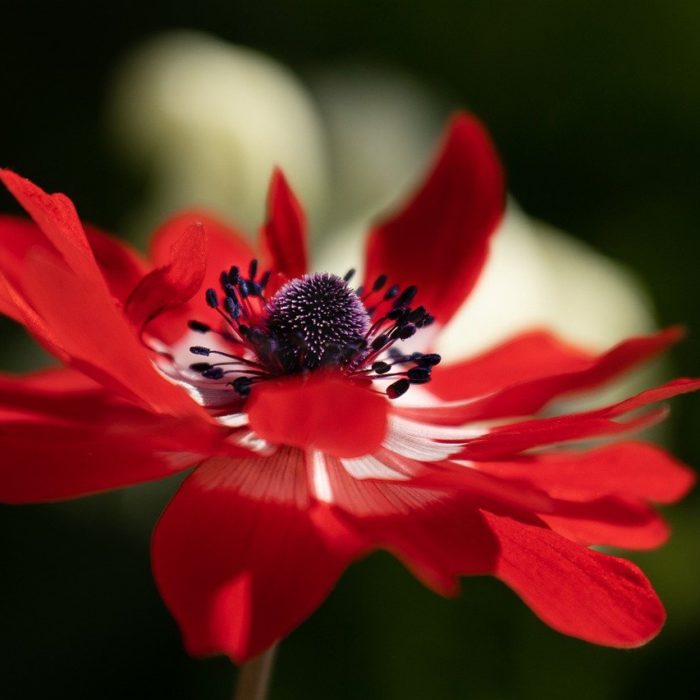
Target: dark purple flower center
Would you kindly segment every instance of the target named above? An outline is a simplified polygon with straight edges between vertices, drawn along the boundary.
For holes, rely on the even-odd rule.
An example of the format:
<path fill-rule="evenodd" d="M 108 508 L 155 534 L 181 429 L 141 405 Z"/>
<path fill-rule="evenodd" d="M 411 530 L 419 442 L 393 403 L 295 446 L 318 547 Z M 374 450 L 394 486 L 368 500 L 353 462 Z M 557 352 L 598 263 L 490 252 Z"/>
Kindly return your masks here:
<path fill-rule="evenodd" d="M 197 320 L 190 321 L 189 328 L 200 333 L 218 333 L 231 345 L 231 353 L 199 345 L 189 348 L 194 355 L 218 358 L 217 362 L 197 362 L 190 365 L 191 369 L 212 380 L 229 379 L 228 383 L 240 396 L 248 396 L 253 384 L 270 378 L 313 371 L 326 367 L 338 368 L 350 376 L 372 380 L 392 380 L 385 391 L 390 398 L 397 398 L 412 385 L 430 382 L 431 368 L 440 361 L 440 355 L 419 353 L 402 354 L 394 345 L 413 336 L 418 330 L 432 323 L 433 318 L 422 306 L 410 307 L 417 292 L 415 287 L 386 286 L 387 277 L 381 274 L 368 289 L 353 289 L 349 283 L 355 271 L 349 271 L 343 278 L 327 273 L 308 274 L 285 283 L 268 299 L 266 292 L 270 279 L 269 271 L 258 277 L 258 262 L 253 260 L 245 278 L 236 266 L 220 275 L 222 299 L 215 289 L 207 289 L 205 296 L 208 305 L 219 314 L 224 323 L 221 331 Z"/>
<path fill-rule="evenodd" d="M 313 273 L 290 281 L 281 288 L 270 301 L 267 307 L 266 329 L 269 336 L 275 339 L 279 346 L 279 355 L 285 368 L 290 372 L 316 369 L 324 365 L 333 364 L 344 365 L 359 358 L 366 349 L 365 337 L 371 325 L 370 318 L 362 301 L 342 278 L 326 273 Z"/>

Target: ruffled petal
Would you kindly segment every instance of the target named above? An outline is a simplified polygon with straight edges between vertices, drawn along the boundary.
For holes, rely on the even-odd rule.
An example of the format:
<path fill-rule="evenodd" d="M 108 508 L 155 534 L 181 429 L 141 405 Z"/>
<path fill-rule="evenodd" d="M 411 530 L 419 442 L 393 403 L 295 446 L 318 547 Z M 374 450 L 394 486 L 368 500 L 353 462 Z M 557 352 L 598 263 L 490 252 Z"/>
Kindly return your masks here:
<path fill-rule="evenodd" d="M 540 514 L 539 516 L 553 531 L 583 545 L 600 545 L 639 550 L 653 549 L 665 543 L 670 533 L 669 527 L 662 517 L 646 504 L 617 497 L 606 497 L 591 501 L 575 502 L 556 502 L 555 514 Z"/>
<path fill-rule="evenodd" d="M 483 127 L 471 116 L 460 114 L 453 119 L 434 168 L 414 198 L 397 214 L 373 228 L 369 236 L 366 255 L 366 283 L 371 284 L 380 274 L 387 274 L 392 283 L 418 286 L 417 303 L 424 305 L 440 324 L 446 323 L 456 311 L 474 286 L 486 259 L 489 241 L 503 213 L 505 199 L 503 174 L 493 146 Z"/>
<path fill-rule="evenodd" d="M 85 226 L 84 231 L 91 250 L 113 296 L 120 301 L 124 301 L 129 294 L 147 272 L 149 268 L 136 251 L 123 242 L 102 232 L 94 227 Z M 21 274 L 24 268 L 24 263 L 32 249 L 39 248 L 49 251 L 57 252 L 37 224 L 28 219 L 3 214 L 0 218 L 0 269 L 14 288 L 22 290 Z"/>
<path fill-rule="evenodd" d="M 206 272 L 207 258 L 206 232 L 201 224 L 192 224 L 183 232 L 182 236 L 173 241 L 168 264 L 159 267 L 144 277 L 128 297 L 125 308 L 125 315 L 139 330 L 164 311 L 184 305 L 202 286 Z"/>
<path fill-rule="evenodd" d="M 657 544 L 667 534 L 661 519 L 640 505 L 613 499 L 584 503 L 551 503 L 556 515 L 537 516 L 524 510 L 513 520 L 502 512 L 477 508 L 483 494 L 473 490 L 473 482 L 436 480 L 431 488 L 427 480 L 389 481 L 378 478 L 355 480 L 346 471 L 343 460 L 326 457 L 329 499 L 371 546 L 386 548 L 400 558 L 426 585 L 447 596 L 456 593 L 460 575 L 493 573 L 511 585 L 548 624 L 566 633 L 603 644 L 618 646 L 633 646 L 651 638 L 663 621 L 663 611 L 643 576 L 628 562 L 591 552 L 579 544 L 597 540 L 630 543 L 641 548 Z M 579 601 L 569 609 L 559 603 L 558 590 L 560 580 L 567 599 L 589 595 L 589 602 Z M 586 624 L 585 608 L 600 606 L 604 617 Z M 625 615 L 630 615 L 641 601 L 641 617 L 627 629 Z M 506 498 L 499 504 L 509 510 L 516 505 L 504 491 Z M 542 526 L 546 518 L 564 537 Z"/>
<path fill-rule="evenodd" d="M 105 390 L 97 383 L 82 373 L 66 368 L 50 368 L 19 376 L 0 373 L 0 415 L 2 419 L 27 415 L 60 415 L 71 401 L 77 397 L 81 399 L 87 395 L 97 396 Z"/>
<path fill-rule="evenodd" d="M 291 445 L 302 448 L 311 448 L 342 457 L 354 457 L 374 452 L 382 442 L 387 430 L 387 399 L 367 387 L 335 375 L 318 372 L 308 377 L 262 382 L 255 387 L 248 401 L 247 411 L 251 428 L 259 435 L 272 444 Z"/>
<path fill-rule="evenodd" d="M 423 583 L 440 594 L 448 596 L 456 595 L 459 587 L 458 578 L 464 575 L 489 573 L 494 568 L 498 550 L 497 542 L 472 502 L 456 493 L 434 488 L 417 486 L 410 483 L 375 480 L 359 480 L 349 475 L 341 460 L 333 457 L 325 457 L 328 479 L 328 498 L 342 513 L 345 520 L 373 548 L 383 548 L 395 555 Z"/>
<path fill-rule="evenodd" d="M 306 618 L 323 601 L 348 563 L 361 551 L 361 542 L 339 522 L 325 505 L 314 502 L 306 486 L 304 453 L 284 447 L 271 458 L 242 460 L 213 459 L 200 467 L 185 481 L 159 521 L 154 533 L 152 555 L 154 575 L 164 600 L 181 627 L 188 650 L 197 656 L 224 652 L 240 663 L 264 650 Z"/>
<path fill-rule="evenodd" d="M 67 362 L 69 357 L 62 347 L 58 340 L 45 323 L 31 306 L 25 298 L 24 294 L 17 289 L 0 270 L 0 312 L 21 324 L 43 345 L 46 350 L 62 361 Z"/>
<path fill-rule="evenodd" d="M 129 404 L 117 402 L 98 385 L 72 370 L 57 369 L 39 372 L 25 377 L 0 377 L 0 447 L 3 457 L 0 467 L 0 500 L 11 503 L 50 501 L 69 498 L 164 477 L 188 467 L 210 454 L 220 438 L 219 432 L 212 427 L 177 418 L 160 417 Z"/>
<path fill-rule="evenodd" d="M 621 402 L 590 411 L 518 422 L 494 427 L 484 431 L 480 436 L 465 440 L 463 450 L 454 457 L 488 461 L 509 455 L 514 455 L 533 447 L 620 433 L 643 428 L 653 424 L 664 418 L 667 413 L 663 407 L 650 410 L 630 417 L 631 413 L 652 403 L 662 401 L 671 397 L 700 389 L 700 379 L 681 378 L 643 392 Z M 447 425 L 462 423 L 461 406 L 469 407 L 466 403 L 424 408 L 393 409 L 401 414 L 414 420 Z"/>
<path fill-rule="evenodd" d="M 306 243 L 306 220 L 301 206 L 280 170 L 276 168 L 272 177 L 268 196 L 267 213 L 268 219 L 262 230 L 262 247 L 268 257 L 270 268 L 291 279 L 305 274 L 308 270 Z"/>
<path fill-rule="evenodd" d="M 55 250 L 36 224 L 31 220 L 3 214 L 0 218 L 0 269 L 8 283 L 15 289 L 21 289 L 21 273 L 24 263 L 30 250 L 36 247 L 42 247 L 49 250 Z"/>
<path fill-rule="evenodd" d="M 499 557 L 493 573 L 515 591 L 542 620 L 558 631 L 601 645 L 626 648 L 640 646 L 657 635 L 665 620 L 665 610 L 648 581 L 637 567 L 631 562 L 584 548 L 544 528 L 525 524 L 486 512 L 484 516 L 499 544 Z"/>
<path fill-rule="evenodd" d="M 145 348 L 140 344 L 118 308 L 97 263 L 72 203 L 62 194 L 49 195 L 28 181 L 7 170 L 0 170 L 0 178 L 32 217 L 45 237 L 43 242 L 33 247 L 26 258 L 20 276 L 21 288 L 14 287 L 8 277 L 3 277 L 0 295 L 39 341 L 62 360 L 106 386 L 167 414 L 206 416 L 203 412 L 183 391 L 169 382 L 156 371 Z"/>
<path fill-rule="evenodd" d="M 107 298 L 97 289 L 91 289 L 83 280 L 53 258 L 36 254 L 28 261 L 25 279 L 25 295 L 42 325 L 28 327 L 34 334 L 74 368 L 83 372 L 108 388 L 163 414 L 197 417 L 203 420 L 208 420 L 204 412 L 184 391 L 167 380 L 154 367 L 147 350 L 137 339 L 133 330 L 113 301 L 111 295 Z"/>
<path fill-rule="evenodd" d="M 585 545 L 596 544 L 641 549 L 657 547 L 668 538 L 668 528 L 662 518 L 649 507 L 635 499 L 612 496 L 587 496 L 569 493 L 563 498 L 557 489 L 549 493 L 536 483 L 521 479 L 511 479 L 489 469 L 482 469 L 485 463 L 474 463 L 473 466 L 445 462 L 437 464 L 426 464 L 422 471 L 415 470 L 409 485 L 426 488 L 438 488 L 458 497 L 464 506 L 509 515 L 529 522 L 535 514 L 557 532 Z"/>
<path fill-rule="evenodd" d="M 682 337 L 682 329 L 670 328 L 653 335 L 627 339 L 602 355 L 586 360 L 583 354 L 576 356 L 573 350 L 544 343 L 542 358 L 537 356 L 537 342 L 516 343 L 513 368 L 506 369 L 509 351 L 513 349 L 512 343 L 495 350 L 495 358 L 487 356 L 443 368 L 437 367 L 429 389 L 444 399 L 451 400 L 475 396 L 473 388 L 486 388 L 490 382 L 493 392 L 474 400 L 459 410 L 461 421 L 483 420 L 512 415 L 526 415 L 534 413 L 555 397 L 565 394 L 587 390 L 602 384 L 666 349 Z M 533 351 L 529 358 L 525 356 L 528 350 Z M 498 381 L 500 370 L 500 386 L 493 386 Z"/>
<path fill-rule="evenodd" d="M 0 170 L 0 179 L 32 218 L 44 235 L 43 248 L 55 250 L 60 255 L 67 266 L 87 283 L 104 289 L 105 283 L 94 257 L 81 223 L 71 201 L 63 194 L 48 194 L 29 181 L 8 170 Z"/>
<path fill-rule="evenodd" d="M 528 484 L 544 490 L 554 496 L 565 498 L 591 498 L 608 495 L 618 495 L 661 503 L 669 503 L 679 500 L 690 490 L 696 479 L 693 472 L 658 446 L 642 442 L 621 442 L 582 452 L 555 452 L 507 462 L 478 462 L 478 469 L 520 484 Z"/>
<path fill-rule="evenodd" d="M 555 506 L 554 501 L 543 491 L 535 486 L 524 487 L 524 483 L 514 483 L 491 475 L 482 471 L 455 463 L 445 462 L 434 464 L 425 464 L 423 470 L 412 477 L 411 485 L 424 488 L 435 488 L 459 494 L 464 504 L 470 503 L 473 508 L 495 509 L 498 513 L 503 511 L 521 513 L 543 512 L 553 510 Z"/>
<path fill-rule="evenodd" d="M 126 301 L 129 295 L 141 280 L 149 272 L 150 267 L 137 251 L 124 242 L 91 226 L 86 225 L 85 232 L 89 243 L 99 267 L 113 296 L 122 303 Z"/>
<path fill-rule="evenodd" d="M 495 346 L 474 357 L 451 364 L 440 364 L 433 369 L 429 390 L 444 401 L 453 401 L 490 394 L 509 386 L 553 375 L 579 370 L 589 365 L 594 358 L 592 354 L 565 342 L 544 330 L 533 330 L 518 335 Z"/>
<path fill-rule="evenodd" d="M 677 379 L 663 385 L 643 392 L 622 402 L 596 410 L 567 415 L 521 422 L 493 428 L 487 434 L 467 441 L 459 457 L 466 459 L 486 460 L 510 454 L 516 454 L 533 447 L 620 433 L 643 428 L 653 424 L 664 418 L 667 412 L 662 408 L 653 409 L 632 418 L 626 416 L 632 412 L 649 404 L 700 389 L 700 380 L 686 379 Z M 615 420 L 621 417 L 625 420 Z"/>
<path fill-rule="evenodd" d="M 234 265 L 246 270 L 251 259 L 255 258 L 255 251 L 242 234 L 218 219 L 201 211 L 187 211 L 174 216 L 159 227 L 154 234 L 151 241 L 150 252 L 151 259 L 155 267 L 166 267 L 171 263 L 173 247 L 192 226 L 203 227 L 207 237 L 206 272 L 201 288 L 201 294 L 191 300 L 191 313 L 203 315 L 206 321 L 212 310 L 205 304 L 204 291 L 208 288 L 218 289 L 220 273 Z"/>

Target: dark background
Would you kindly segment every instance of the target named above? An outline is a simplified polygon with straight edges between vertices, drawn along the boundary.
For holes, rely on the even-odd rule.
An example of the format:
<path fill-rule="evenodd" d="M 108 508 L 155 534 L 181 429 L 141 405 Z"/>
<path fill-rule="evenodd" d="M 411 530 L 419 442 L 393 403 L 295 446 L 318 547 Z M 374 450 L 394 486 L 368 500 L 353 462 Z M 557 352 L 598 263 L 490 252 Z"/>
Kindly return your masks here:
<path fill-rule="evenodd" d="M 698 281 L 700 209 L 700 4 L 694 0 L 641 1 L 561 0 L 447 0 L 359 3 L 348 0 L 162 2 L 152 1 L 109 3 L 5 2 L 0 20 L 0 162 L 28 176 L 48 190 L 68 192 L 84 217 L 114 229 L 137 199 L 143 184 L 129 177 L 108 145 L 103 116 L 104 100 L 114 65 L 133 44 L 164 28 L 198 28 L 269 53 L 300 72 L 322 63 L 358 58 L 396 66 L 461 100 L 489 125 L 506 164 L 512 192 L 527 211 L 569 231 L 636 270 L 652 289 L 661 323 L 685 322 L 692 335 L 673 355 L 678 375 L 700 373 Z M 668 514 L 677 532 L 663 551 L 637 556 L 667 604 L 670 620 L 660 639 L 633 653 L 598 648 L 558 635 L 541 623 L 499 583 L 485 579 L 466 579 L 460 599 L 448 602 L 426 591 L 387 555 L 379 554 L 351 568 L 327 603 L 281 646 L 271 698 L 432 698 L 696 698 L 700 692 L 700 543 L 700 503 L 696 494 Z M 226 659 L 191 660 L 183 653 L 177 629 L 157 596 L 149 571 L 147 528 L 122 529 L 124 500 L 118 495 L 105 495 L 65 504 L 0 509 L 0 697 L 10 700 L 29 698 L 171 698 L 224 699 L 230 695 L 234 673 Z M 676 400 L 671 445 L 690 464 L 700 464 L 700 403 L 695 397 Z M 5 368 L 26 368 L 33 360 L 13 349 L 20 332 L 8 323 L 1 325 Z M 9 197 L 1 193 L 0 209 L 15 210 Z"/>

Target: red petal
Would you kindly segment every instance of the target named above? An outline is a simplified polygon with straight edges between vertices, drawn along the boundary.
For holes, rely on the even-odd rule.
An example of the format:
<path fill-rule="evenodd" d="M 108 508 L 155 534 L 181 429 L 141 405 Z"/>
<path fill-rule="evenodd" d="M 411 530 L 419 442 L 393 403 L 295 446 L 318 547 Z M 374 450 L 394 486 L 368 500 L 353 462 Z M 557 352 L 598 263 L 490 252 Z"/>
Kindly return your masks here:
<path fill-rule="evenodd" d="M 523 483 L 514 483 L 509 480 L 495 477 L 480 470 L 455 463 L 444 462 L 423 465 L 423 471 L 412 478 L 411 484 L 427 488 L 436 488 L 450 492 L 459 492 L 461 498 L 476 508 L 494 509 L 500 512 L 505 509 L 510 512 L 545 512 L 553 509 L 553 501 L 540 489 L 536 486 L 525 487 Z"/>
<path fill-rule="evenodd" d="M 92 288 L 87 281 L 74 275 L 57 261 L 37 254 L 29 261 L 25 284 L 26 295 L 52 335 L 39 337 L 48 342 L 58 342 L 62 352 L 73 366 L 109 388 L 165 414 L 198 417 L 207 421 L 206 415 L 183 390 L 170 383 L 154 368 L 147 351 L 136 338 L 132 330 L 110 296 L 105 298 L 100 288 Z M 35 333 L 42 329 L 30 328 Z"/>
<path fill-rule="evenodd" d="M 665 543 L 670 533 L 668 526 L 660 515 L 651 508 L 643 504 L 613 497 L 588 502 L 572 503 L 558 503 L 557 514 L 540 514 L 541 520 L 557 533 L 585 545 L 604 545 L 629 549 L 653 549 Z"/>
<path fill-rule="evenodd" d="M 622 442 L 583 452 L 560 452 L 538 455 L 534 458 L 517 461 L 492 463 L 480 462 L 478 466 L 480 470 L 521 483 L 525 482 L 542 489 L 553 495 L 564 498 L 596 497 L 602 495 L 619 495 L 662 503 L 676 502 L 687 493 L 695 481 L 695 474 L 659 447 L 641 442 Z"/>
<path fill-rule="evenodd" d="M 0 374 L 0 419 L 17 418 L 24 416 L 60 416 L 70 408 L 71 402 L 77 398 L 82 400 L 87 396 L 104 395 L 104 389 L 98 384 L 81 373 L 66 368 L 51 368 L 19 376 Z"/>
<path fill-rule="evenodd" d="M 426 585 L 442 595 L 455 595 L 458 591 L 458 576 L 487 573 L 494 569 L 498 549 L 495 539 L 471 501 L 457 493 L 417 486 L 407 482 L 392 482 L 373 480 L 359 480 L 349 476 L 336 458 L 327 458 L 330 487 L 333 503 L 343 511 L 348 522 L 373 547 L 384 548 L 396 556 Z"/>
<path fill-rule="evenodd" d="M 591 411 L 519 422 L 495 427 L 483 435 L 466 441 L 458 457 L 463 459 L 492 460 L 504 456 L 516 454 L 530 448 L 568 441 L 614 434 L 644 428 L 660 420 L 667 414 L 663 408 L 651 410 L 631 419 L 625 415 L 648 404 L 700 389 L 700 379 L 677 379 L 663 385 L 643 392 L 622 402 Z M 410 418 L 443 424 L 459 424 L 463 421 L 459 407 L 447 405 L 440 407 L 404 409 L 395 409 Z M 622 416 L 626 417 L 624 421 L 614 420 Z"/>
<path fill-rule="evenodd" d="M 136 252 L 124 243 L 88 225 L 85 229 L 85 234 L 100 269 L 106 280 L 112 294 L 122 302 L 146 273 L 148 268 Z M 33 220 L 8 215 L 0 217 L 0 268 L 15 289 L 22 289 L 21 275 L 27 255 L 33 248 L 42 248 L 51 251 L 56 250 Z"/>
<path fill-rule="evenodd" d="M 489 240 L 502 215 L 505 201 L 503 175 L 494 147 L 482 126 L 471 116 L 460 114 L 453 119 L 434 168 L 418 192 L 402 211 L 376 226 L 371 232 L 368 240 L 365 279 L 370 285 L 379 274 L 387 274 L 392 284 L 415 285 L 420 289 L 417 298 L 440 323 L 445 324 L 464 301 L 476 282 L 487 256 Z"/>
<path fill-rule="evenodd" d="M 169 263 L 154 270 L 145 276 L 129 296 L 125 309 L 126 316 L 138 329 L 142 329 L 147 323 L 166 310 L 177 307 L 187 302 L 201 288 L 206 271 L 207 257 L 206 232 L 201 224 L 193 224 L 186 229 L 180 238 L 176 239 L 172 245 Z"/>
<path fill-rule="evenodd" d="M 35 247 L 53 248 L 37 226 L 31 221 L 17 217 L 4 215 L 0 217 L 0 273 L 1 277 L 0 290 L 0 312 L 22 323 L 28 310 L 19 308 L 17 301 L 17 290 L 21 290 L 21 276 L 22 264 L 30 250 Z"/>
<path fill-rule="evenodd" d="M 308 268 L 306 245 L 306 223 L 303 211 L 280 169 L 276 169 L 273 174 L 268 195 L 268 220 L 262 230 L 262 245 L 270 260 L 269 264 L 272 270 L 282 273 L 289 278 L 297 277 L 306 273 Z"/>
<path fill-rule="evenodd" d="M 511 455 L 516 455 L 528 449 L 541 446 L 637 431 L 652 426 L 664 419 L 668 413 L 662 408 L 657 408 L 635 418 L 619 421 L 598 415 L 579 414 L 529 421 L 496 428 L 486 435 L 468 441 L 461 452 L 455 457 L 461 459 L 486 460 L 497 459 Z"/>
<path fill-rule="evenodd" d="M 253 388 L 247 409 L 251 428 L 259 435 L 273 444 L 288 445 L 305 448 L 313 448 L 332 455 L 351 457 L 372 453 L 378 448 L 385 435 L 387 426 L 387 400 L 382 396 L 361 385 L 334 375 L 317 373 L 308 377 L 294 378 L 276 382 L 263 382 Z"/>
<path fill-rule="evenodd" d="M 458 464 L 443 463 L 426 465 L 410 482 L 412 486 L 439 489 L 458 496 L 465 507 L 476 508 L 529 520 L 534 512 L 556 531 L 573 540 L 587 544 L 600 544 L 641 549 L 653 548 L 663 543 L 668 535 L 668 529 L 662 519 L 649 507 L 637 501 L 615 497 L 584 496 L 579 493 L 562 495 L 556 488 L 548 496 L 535 481 L 530 482 L 525 479 L 511 479 L 507 477 L 507 464 L 505 470 L 506 476 L 481 467 L 490 465 L 478 462 L 473 469 Z M 531 469 L 538 469 L 531 462 Z"/>
<path fill-rule="evenodd" d="M 619 403 L 605 408 L 599 409 L 597 412 L 610 416 L 619 416 L 645 406 L 650 403 L 662 401 L 680 395 L 697 391 L 700 387 L 700 379 L 690 378 L 677 378 L 662 385 L 646 390 Z"/>
<path fill-rule="evenodd" d="M 587 366 L 594 358 L 590 353 L 563 342 L 545 330 L 533 330 L 516 336 L 474 357 L 457 363 L 436 366 L 433 371 L 429 390 L 442 399 L 450 401 L 489 394 L 511 385 L 544 377 L 577 370 Z"/>
<path fill-rule="evenodd" d="M 219 277 L 221 272 L 228 269 L 234 264 L 246 270 L 251 259 L 255 258 L 255 252 L 244 236 L 233 228 L 208 214 L 198 211 L 186 211 L 173 217 L 160 226 L 154 234 L 151 243 L 151 258 L 156 268 L 170 265 L 173 247 L 181 238 L 185 232 L 193 226 L 203 226 L 207 237 L 207 257 L 205 278 L 201 286 L 201 294 L 192 299 L 191 304 L 194 313 L 200 315 L 202 320 L 210 319 L 211 309 L 205 304 L 204 291 L 208 288 L 220 288 Z"/>
<path fill-rule="evenodd" d="M 678 328 L 671 328 L 653 335 L 627 339 L 602 355 L 585 361 L 584 356 L 562 355 L 549 372 L 547 364 L 550 359 L 546 351 L 543 357 L 538 358 L 534 344 L 530 349 L 534 353 L 527 359 L 515 352 L 515 369 L 504 369 L 508 356 L 503 348 L 497 349 L 495 361 L 469 361 L 448 367 L 440 373 L 436 371 L 436 393 L 443 398 L 464 398 L 473 394 L 470 385 L 480 381 L 473 378 L 475 374 L 484 376 L 484 383 L 496 380 L 500 366 L 503 378 L 500 389 L 489 395 L 471 402 L 460 408 L 460 421 L 482 420 L 511 415 L 525 415 L 534 413 L 556 396 L 586 390 L 599 385 L 622 373 L 637 364 L 661 352 L 681 338 L 683 332 Z M 516 378 L 522 367 L 523 377 Z M 430 387 L 434 391 L 432 381 Z"/>
<path fill-rule="evenodd" d="M 31 249 L 35 247 L 41 247 L 51 250 L 55 250 L 38 227 L 33 221 L 15 216 L 3 215 L 0 219 L 0 268 L 8 280 L 15 287 L 21 286 L 20 277 L 23 263 Z"/>
<path fill-rule="evenodd" d="M 0 271 L 0 311 L 11 318 L 24 325 L 27 330 L 41 343 L 48 352 L 66 363 L 69 358 L 56 337 L 27 301 L 24 296 L 8 279 L 4 274 Z"/>
<path fill-rule="evenodd" d="M 25 264 L 22 276 L 23 290 L 18 290 L 5 282 L 2 296 L 16 309 L 21 320 L 38 339 L 61 358 L 103 384 L 140 400 L 155 409 L 171 415 L 206 415 L 183 391 L 169 383 L 154 368 L 146 352 L 119 311 L 96 262 L 72 203 L 62 194 L 48 195 L 28 181 L 6 170 L 0 170 L 0 178 L 30 214 L 50 243 L 34 249 Z"/>
<path fill-rule="evenodd" d="M 268 459 L 214 460 L 202 465 L 185 481 L 155 528 L 152 551 L 154 574 L 164 600 L 182 628 L 187 648 L 196 656 L 224 652 L 239 663 L 259 653 L 304 620 L 323 601 L 350 560 L 358 554 L 360 543 L 336 521 L 326 507 L 314 502 L 307 491 L 303 453 L 292 449 L 283 449 Z"/>
<path fill-rule="evenodd" d="M 97 265 L 83 229 L 72 202 L 63 194 L 47 194 L 29 181 L 8 170 L 0 170 L 0 178 L 11 192 L 40 228 L 49 244 L 42 247 L 48 248 L 52 246 L 58 251 L 67 265 L 87 282 L 101 288 L 106 286 Z"/>
<path fill-rule="evenodd" d="M 494 573 L 511 587 L 542 620 L 558 631 L 598 644 L 624 648 L 642 645 L 658 633 L 665 620 L 665 612 L 649 582 L 635 565 L 627 561 L 584 548 L 548 530 L 491 514 L 483 514 L 500 544 L 500 556 Z"/>
<path fill-rule="evenodd" d="M 134 406 L 116 402 L 100 387 L 73 371 L 60 369 L 41 372 L 21 378 L 0 377 L 0 448 L 3 458 L 0 468 L 0 500 L 13 503 L 58 500 L 137 483 L 170 475 L 191 465 L 209 453 L 219 437 L 218 431 L 203 424 L 181 419 L 154 416 Z"/>
<path fill-rule="evenodd" d="M 461 458 L 486 460 L 520 452 L 529 448 L 572 440 L 609 435 L 645 427 L 665 417 L 663 409 L 648 412 L 638 417 L 619 421 L 613 420 L 648 404 L 700 389 L 700 379 L 676 379 L 663 385 L 650 389 L 618 403 L 591 411 L 522 422 L 496 427 L 485 435 L 468 441 L 460 454 Z"/>
<path fill-rule="evenodd" d="M 84 228 L 87 238 L 98 265 L 114 297 L 123 303 L 143 277 L 147 274 L 149 267 L 138 252 L 124 242 L 89 225 Z"/>

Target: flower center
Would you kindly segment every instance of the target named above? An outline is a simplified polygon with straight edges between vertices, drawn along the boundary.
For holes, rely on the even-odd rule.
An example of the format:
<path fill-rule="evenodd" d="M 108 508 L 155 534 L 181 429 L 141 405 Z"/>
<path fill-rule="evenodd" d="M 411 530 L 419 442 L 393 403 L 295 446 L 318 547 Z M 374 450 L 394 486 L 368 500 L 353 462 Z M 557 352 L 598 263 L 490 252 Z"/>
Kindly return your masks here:
<path fill-rule="evenodd" d="M 266 292 L 272 276 L 269 271 L 258 277 L 258 262 L 252 260 L 245 278 L 237 266 L 220 274 L 223 301 L 215 289 L 207 289 L 205 296 L 207 303 L 223 320 L 220 330 L 197 320 L 189 321 L 190 329 L 204 334 L 215 333 L 222 337 L 231 348 L 230 352 L 199 345 L 189 348 L 194 355 L 214 357 L 221 361 L 194 362 L 189 368 L 205 377 L 218 382 L 224 380 L 242 397 L 248 396 L 254 383 L 284 375 L 305 373 L 327 367 L 338 369 L 351 378 L 369 380 L 392 380 L 385 390 L 390 399 L 400 396 L 412 385 L 430 382 L 431 368 L 440 361 L 440 355 L 419 353 L 402 354 L 394 345 L 413 336 L 418 330 L 432 323 L 433 318 L 422 306 L 410 307 L 417 292 L 416 287 L 387 286 L 387 277 L 381 274 L 368 289 L 350 287 L 353 269 L 342 278 L 328 273 L 313 273 L 285 282 L 269 299 Z"/>
<path fill-rule="evenodd" d="M 266 330 L 279 344 L 279 357 L 288 372 L 317 369 L 323 365 L 334 364 L 344 365 L 356 358 L 366 346 L 365 336 L 371 325 L 370 318 L 364 305 L 357 295 L 342 278 L 326 273 L 313 273 L 290 281 L 279 290 L 267 306 Z"/>

